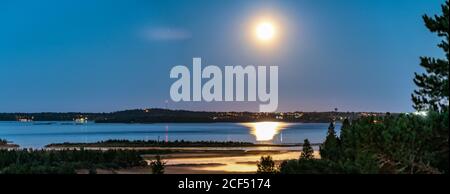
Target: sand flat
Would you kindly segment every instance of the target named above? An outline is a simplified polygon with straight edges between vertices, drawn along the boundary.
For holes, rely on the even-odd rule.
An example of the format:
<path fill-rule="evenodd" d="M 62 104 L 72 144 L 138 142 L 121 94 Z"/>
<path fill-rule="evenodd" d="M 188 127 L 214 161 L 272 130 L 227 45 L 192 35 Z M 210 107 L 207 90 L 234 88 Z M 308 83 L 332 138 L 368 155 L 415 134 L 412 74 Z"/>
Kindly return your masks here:
<path fill-rule="evenodd" d="M 165 155 L 161 155 L 161 157 L 166 163 L 166 174 L 218 174 L 241 173 L 255 173 L 257 169 L 257 163 L 262 156 L 270 155 L 278 166 L 283 160 L 298 159 L 300 155 L 300 151 L 292 151 L 286 150 L 276 151 L 272 150 L 269 152 L 246 152 L 224 151 L 211 153 L 206 151 L 203 153 L 199 152 L 193 153 L 178 153 Z M 149 162 L 155 157 L 149 155 L 144 158 Z M 319 158 L 319 151 L 314 152 L 315 157 Z"/>

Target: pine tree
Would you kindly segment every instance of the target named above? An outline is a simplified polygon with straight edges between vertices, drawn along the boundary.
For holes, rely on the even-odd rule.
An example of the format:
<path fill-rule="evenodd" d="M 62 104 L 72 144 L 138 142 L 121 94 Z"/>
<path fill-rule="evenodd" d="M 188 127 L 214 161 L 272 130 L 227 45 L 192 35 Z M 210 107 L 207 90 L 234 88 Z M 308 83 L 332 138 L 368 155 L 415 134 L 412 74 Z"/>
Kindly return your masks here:
<path fill-rule="evenodd" d="M 314 152 L 308 139 L 305 139 L 302 147 L 302 152 L 300 156 L 300 160 L 309 160 L 314 158 L 313 153 Z"/>
<path fill-rule="evenodd" d="M 342 124 L 341 126 L 340 135 L 340 157 L 343 158 L 352 160 L 354 158 L 355 146 L 355 141 L 354 130 L 351 125 L 349 120 L 345 119 Z"/>
<path fill-rule="evenodd" d="M 333 122 L 331 122 L 328 128 L 328 130 L 325 142 L 324 142 L 320 148 L 320 154 L 323 159 L 327 159 L 335 161 L 338 160 L 339 156 L 340 152 L 339 154 L 340 149 L 339 140 L 336 135 L 335 128 L 335 126 Z"/>
<path fill-rule="evenodd" d="M 334 128 L 335 130 L 335 127 L 334 122 L 330 122 L 327 133 L 327 136 L 336 137 L 336 134 Z"/>
<path fill-rule="evenodd" d="M 341 127 L 340 140 L 342 141 L 345 137 L 348 134 L 346 134 L 349 130 L 350 126 L 350 122 L 348 118 L 346 118 L 342 123 Z"/>
<path fill-rule="evenodd" d="M 443 39 L 438 45 L 439 48 L 443 49 L 446 55 L 446 59 L 439 59 L 428 57 L 420 57 L 421 62 L 420 64 L 426 71 L 426 73 L 419 74 L 415 73 L 414 81 L 418 88 L 411 96 L 414 104 L 413 107 L 417 110 L 424 110 L 443 111 L 448 110 L 449 96 L 449 23 L 449 1 L 447 0 L 445 4 L 442 7 L 443 14 L 432 17 L 426 15 L 422 16 L 426 26 L 431 32 L 435 33 Z"/>
<path fill-rule="evenodd" d="M 275 163 L 272 158 L 271 156 L 265 156 L 267 157 L 262 156 L 259 163 L 257 165 L 257 173 L 260 174 L 273 174 L 277 172 L 275 165 Z"/>

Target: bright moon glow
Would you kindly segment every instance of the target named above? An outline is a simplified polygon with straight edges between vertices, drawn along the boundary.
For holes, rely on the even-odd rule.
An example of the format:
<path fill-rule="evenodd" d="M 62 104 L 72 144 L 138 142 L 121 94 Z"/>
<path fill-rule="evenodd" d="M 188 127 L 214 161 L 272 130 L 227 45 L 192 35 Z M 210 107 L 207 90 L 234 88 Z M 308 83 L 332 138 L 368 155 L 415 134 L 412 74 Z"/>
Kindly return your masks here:
<path fill-rule="evenodd" d="M 270 141 L 283 129 L 286 124 L 278 122 L 257 122 L 253 123 L 247 123 L 246 126 L 250 127 L 252 131 L 250 132 L 255 136 L 257 141 Z"/>
<path fill-rule="evenodd" d="M 259 24 L 258 24 L 256 28 L 256 35 L 258 39 L 265 42 L 268 41 L 272 40 L 274 37 L 276 32 L 275 28 L 273 24 L 269 22 L 263 22 Z"/>

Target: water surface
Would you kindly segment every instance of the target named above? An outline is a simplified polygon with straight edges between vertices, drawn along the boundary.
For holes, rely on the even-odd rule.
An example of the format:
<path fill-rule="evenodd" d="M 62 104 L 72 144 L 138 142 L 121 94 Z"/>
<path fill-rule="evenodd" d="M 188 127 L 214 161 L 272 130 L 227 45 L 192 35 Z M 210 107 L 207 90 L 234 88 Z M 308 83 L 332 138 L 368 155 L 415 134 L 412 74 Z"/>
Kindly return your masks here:
<path fill-rule="evenodd" d="M 33 148 L 41 148 L 47 144 L 69 142 L 85 143 L 111 139 L 148 140 L 171 141 L 177 140 L 200 141 L 237 141 L 259 143 L 271 143 L 280 144 L 301 143 L 306 137 L 313 143 L 322 143 L 325 137 L 329 123 L 283 123 L 277 122 L 243 123 L 196 123 L 152 124 L 115 124 L 95 123 L 91 122 L 82 124 L 78 124 L 71 122 L 0 122 L 0 139 L 6 139 L 22 147 Z M 337 124 L 336 130 L 339 135 L 340 124 Z"/>

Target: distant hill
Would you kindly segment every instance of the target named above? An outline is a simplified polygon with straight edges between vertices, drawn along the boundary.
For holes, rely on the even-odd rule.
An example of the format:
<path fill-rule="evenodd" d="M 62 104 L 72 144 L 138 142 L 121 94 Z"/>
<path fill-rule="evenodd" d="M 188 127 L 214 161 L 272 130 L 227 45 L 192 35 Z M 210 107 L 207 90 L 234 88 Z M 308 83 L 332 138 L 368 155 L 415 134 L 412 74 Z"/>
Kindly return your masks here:
<path fill-rule="evenodd" d="M 98 123 L 184 123 L 194 123 L 217 122 L 245 122 L 268 121 L 301 122 L 309 123 L 314 122 L 329 122 L 333 120 L 339 121 L 348 118 L 352 119 L 367 116 L 383 116 L 384 113 L 347 112 L 288 112 L 268 113 L 246 112 L 210 112 L 198 111 L 176 110 L 150 108 L 152 109 L 137 109 L 120 111 L 108 113 L 79 113 L 75 112 L 61 113 L 0 113 L 0 121 L 81 121 L 94 121 Z"/>

